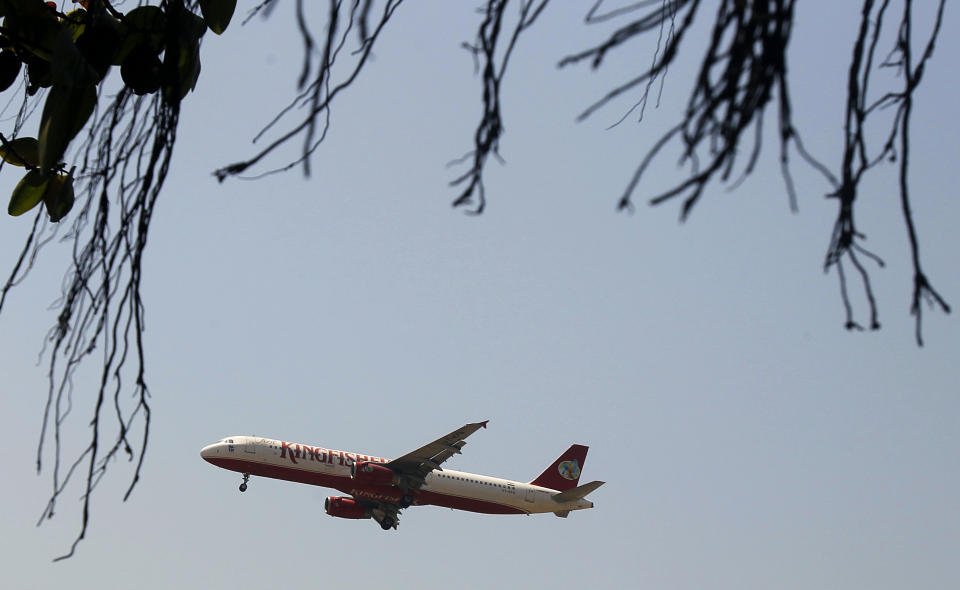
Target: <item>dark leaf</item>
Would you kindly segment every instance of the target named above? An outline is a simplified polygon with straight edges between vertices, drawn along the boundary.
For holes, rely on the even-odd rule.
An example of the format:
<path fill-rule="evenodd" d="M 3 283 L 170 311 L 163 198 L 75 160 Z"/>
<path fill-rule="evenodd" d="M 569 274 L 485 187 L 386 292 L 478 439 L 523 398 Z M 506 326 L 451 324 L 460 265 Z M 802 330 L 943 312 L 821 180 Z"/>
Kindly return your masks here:
<path fill-rule="evenodd" d="M 146 46 L 139 46 L 127 55 L 121 67 L 121 75 L 124 82 L 129 87 L 138 95 L 149 94 L 155 92 L 159 89 L 162 63 L 152 49 Z"/>
<path fill-rule="evenodd" d="M 53 61 L 51 62 L 53 81 L 55 85 L 80 87 L 97 83 L 100 78 L 97 72 L 83 55 L 73 41 L 71 32 L 64 28 L 59 32 L 53 54 Z M 99 44 L 99 37 L 95 41 L 91 36 L 94 31 L 86 31 L 81 39 L 87 38 L 92 40 L 87 44 L 93 46 Z"/>
<path fill-rule="evenodd" d="M 120 47 L 114 58 L 114 65 L 121 65 L 133 50 L 144 45 L 150 47 L 155 54 L 159 54 L 163 49 L 164 30 L 166 25 L 166 18 L 163 10 L 156 6 L 145 5 L 136 8 L 127 13 L 121 23 L 119 31 L 121 39 Z"/>
<path fill-rule="evenodd" d="M 97 93 L 94 85 L 76 86 L 55 84 L 48 94 L 42 115 L 39 138 L 39 155 L 41 171 L 47 172 L 56 166 L 72 139 L 77 135 L 91 115 L 97 103 Z"/>
<path fill-rule="evenodd" d="M 53 13 L 42 2 L 35 0 L 7 0 L 4 4 L 4 20 L 3 25 L 6 35 L 15 41 L 16 45 L 47 61 L 51 60 L 59 32 L 62 28 Z"/>
<path fill-rule="evenodd" d="M 24 176 L 15 188 L 12 194 L 8 207 L 8 213 L 12 216 L 19 216 L 33 209 L 43 198 L 49 178 L 44 176 L 37 170 L 31 170 Z"/>
<path fill-rule="evenodd" d="M 75 199 L 72 174 L 68 175 L 57 175 L 53 177 L 48 181 L 46 189 L 43 194 L 43 200 L 49 216 L 52 222 L 58 222 L 72 209 Z"/>
<path fill-rule="evenodd" d="M 21 70 L 21 62 L 14 52 L 9 50 L 4 50 L 0 52 L 0 91 L 3 91 L 10 87 L 16 80 Z"/>
<path fill-rule="evenodd" d="M 229 24 L 236 7 L 236 0 L 200 0 L 199 3 L 203 17 L 211 31 L 218 35 L 222 34 Z"/>
<path fill-rule="evenodd" d="M 75 44 L 80 53 L 97 75 L 97 80 L 102 80 L 112 64 L 120 46 L 120 35 L 114 27 L 107 26 L 88 26 L 83 34 L 78 37 Z"/>
<path fill-rule="evenodd" d="M 37 92 L 39 88 L 48 88 L 53 85 L 53 80 L 51 66 L 49 62 L 41 60 L 35 56 L 30 55 L 30 59 L 27 62 L 27 69 L 28 83 L 27 92 L 31 96 Z"/>
<path fill-rule="evenodd" d="M 38 142 L 35 138 L 29 137 L 20 137 L 12 140 L 8 141 L 6 145 L 0 145 L 0 158 L 13 165 L 23 167 L 28 166 L 35 167 L 39 166 Z"/>

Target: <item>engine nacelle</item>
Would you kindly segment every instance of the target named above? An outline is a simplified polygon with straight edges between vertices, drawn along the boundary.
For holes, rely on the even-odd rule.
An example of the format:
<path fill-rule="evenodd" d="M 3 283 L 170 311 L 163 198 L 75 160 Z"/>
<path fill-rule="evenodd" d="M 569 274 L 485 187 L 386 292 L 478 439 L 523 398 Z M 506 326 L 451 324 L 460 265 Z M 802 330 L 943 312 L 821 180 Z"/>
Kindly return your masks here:
<path fill-rule="evenodd" d="M 325 499 L 324 510 L 328 515 L 341 518 L 354 519 L 363 519 L 371 517 L 364 506 L 352 498 L 342 497 L 329 497 Z"/>
<path fill-rule="evenodd" d="M 370 462 L 360 461 L 351 465 L 351 477 L 357 484 L 374 485 L 393 485 L 396 481 L 396 476 L 392 470 L 380 464 Z"/>

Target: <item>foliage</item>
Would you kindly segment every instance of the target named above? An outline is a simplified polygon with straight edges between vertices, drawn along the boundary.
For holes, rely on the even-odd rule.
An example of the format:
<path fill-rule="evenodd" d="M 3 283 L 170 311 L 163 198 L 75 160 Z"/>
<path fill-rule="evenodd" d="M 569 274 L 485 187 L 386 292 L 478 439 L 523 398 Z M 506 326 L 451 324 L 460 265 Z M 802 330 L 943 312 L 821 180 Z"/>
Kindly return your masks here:
<path fill-rule="evenodd" d="M 53 490 L 41 520 L 53 516 L 57 500 L 76 471 L 86 471 L 82 526 L 67 558 L 85 534 L 89 518 L 90 496 L 113 458 L 122 451 L 131 461 L 138 457 L 128 496 L 139 478 L 148 439 L 150 418 L 142 339 L 143 306 L 140 294 L 141 263 L 153 209 L 165 180 L 175 139 L 180 102 L 194 87 L 200 73 L 200 42 L 207 28 L 219 34 L 228 27 L 236 0 L 213 0 L 199 4 L 174 0 L 119 11 L 108 1 L 88 0 L 64 13 L 55 3 L 36 0 L 0 0 L 0 80 L 7 91 L 25 68 L 24 98 L 9 138 L 0 133 L 0 155 L 5 163 L 27 169 L 9 199 L 8 214 L 21 216 L 43 203 L 20 257 L 0 295 L 0 310 L 10 289 L 30 271 L 41 247 L 55 236 L 58 223 L 72 216 L 69 234 L 76 244 L 57 321 L 49 336 L 49 391 L 37 455 L 39 472 L 51 429 L 54 449 Z M 61 429 L 70 412 L 74 371 L 100 346 L 105 354 L 99 387 L 95 396 L 90 440 L 71 460 L 63 461 Z M 136 362 L 132 408 L 121 402 L 123 368 L 131 356 Z M 36 137 L 20 135 L 26 121 L 38 100 L 44 100 Z M 118 67 L 123 86 L 113 96 L 105 87 L 109 72 Z M 113 397 L 114 425 L 110 427 L 105 402 Z M 137 453 L 129 437 L 138 430 L 142 433 Z M 113 430 L 116 434 L 113 443 L 104 442 Z M 68 153 L 74 153 L 75 162 L 66 163 Z"/>
<path fill-rule="evenodd" d="M 37 141 L 38 160 L 32 161 L 19 157 L 16 142 L 30 139 L 21 137 L 11 142 L 2 137 L 4 160 L 28 169 L 24 180 L 38 181 L 35 169 L 44 180 L 62 175 L 65 165 L 62 159 L 69 145 L 86 125 L 97 105 L 98 86 L 113 66 L 120 66 L 121 76 L 130 91 L 138 95 L 158 93 L 161 89 L 169 103 L 179 101 L 195 86 L 200 70 L 199 52 L 200 40 L 208 25 L 217 34 L 222 33 L 231 20 L 236 0 L 200 2 L 203 18 L 184 9 L 182 4 L 170 3 L 163 6 L 139 6 L 123 14 L 106 2 L 81 2 L 83 6 L 65 13 L 59 11 L 55 2 L 42 2 L 38 0 L 4 0 L 0 5 L 3 22 L 0 41 L 4 49 L 0 55 L 0 79 L 4 91 L 10 86 L 23 66 L 27 69 L 27 95 L 33 95 L 43 88 L 49 88 L 44 104 Z M 73 206 L 63 192 L 59 198 L 56 192 L 43 200 L 52 221 L 59 221 Z M 12 215 L 27 213 L 21 198 L 15 206 L 16 192 L 11 198 L 9 210 Z"/>

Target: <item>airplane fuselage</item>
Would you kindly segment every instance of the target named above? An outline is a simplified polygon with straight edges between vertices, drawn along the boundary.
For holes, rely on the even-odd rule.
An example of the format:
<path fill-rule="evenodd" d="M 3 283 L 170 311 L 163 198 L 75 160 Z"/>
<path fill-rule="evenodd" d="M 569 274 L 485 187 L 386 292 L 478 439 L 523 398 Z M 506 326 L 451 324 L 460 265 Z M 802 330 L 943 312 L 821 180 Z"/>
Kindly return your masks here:
<path fill-rule="evenodd" d="M 356 498 L 387 503 L 399 503 L 406 492 L 403 487 L 390 483 L 381 485 L 359 484 L 351 474 L 351 467 L 357 462 L 388 463 L 386 458 L 252 436 L 233 436 L 201 449 L 203 459 L 219 467 L 241 473 L 332 488 Z M 567 511 L 592 508 L 592 502 L 583 498 L 559 502 L 555 497 L 558 491 L 540 486 L 499 478 L 445 469 L 436 469 L 426 475 L 421 486 L 411 493 L 413 505 L 433 505 L 487 514 L 526 514 L 552 512 L 564 515 Z"/>

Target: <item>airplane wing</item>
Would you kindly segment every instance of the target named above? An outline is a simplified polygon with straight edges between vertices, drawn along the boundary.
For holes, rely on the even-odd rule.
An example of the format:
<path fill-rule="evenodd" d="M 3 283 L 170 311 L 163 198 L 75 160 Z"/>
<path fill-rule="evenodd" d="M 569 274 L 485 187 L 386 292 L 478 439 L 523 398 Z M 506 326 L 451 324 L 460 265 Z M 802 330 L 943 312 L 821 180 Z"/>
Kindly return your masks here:
<path fill-rule="evenodd" d="M 440 465 L 452 456 L 460 453 L 462 448 L 466 443 L 465 439 L 481 427 L 486 428 L 488 420 L 476 423 L 470 423 L 428 444 L 389 462 L 384 465 L 395 472 L 400 478 L 400 487 L 412 490 L 416 490 L 422 485 L 427 474 L 436 469 L 442 470 Z"/>
<path fill-rule="evenodd" d="M 400 511 L 412 503 L 412 496 L 406 493 L 419 489 L 423 485 L 426 475 L 436 469 L 441 469 L 440 465 L 455 454 L 459 454 L 461 449 L 466 443 L 465 439 L 481 427 L 485 428 L 488 421 L 466 424 L 466 425 L 428 444 L 383 465 L 395 473 L 398 479 L 397 485 L 404 490 L 404 499 L 398 504 L 355 497 L 356 500 L 366 506 L 372 518 L 384 529 L 397 528 Z"/>

